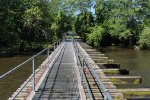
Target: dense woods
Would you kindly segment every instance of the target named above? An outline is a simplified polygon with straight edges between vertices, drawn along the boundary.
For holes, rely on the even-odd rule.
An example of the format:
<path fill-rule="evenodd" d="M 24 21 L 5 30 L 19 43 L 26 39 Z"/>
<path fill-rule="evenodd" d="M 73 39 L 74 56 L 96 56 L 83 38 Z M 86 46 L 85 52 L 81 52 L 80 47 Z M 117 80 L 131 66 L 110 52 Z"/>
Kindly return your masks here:
<path fill-rule="evenodd" d="M 141 48 L 150 48 L 150 30 L 149 26 L 150 20 L 150 0 L 0 0 L 0 51 L 12 51 L 10 50 L 18 51 L 24 51 L 34 49 L 43 48 L 44 45 L 55 42 L 63 36 L 67 31 L 72 31 L 76 33 L 81 36 L 82 40 L 88 43 L 93 46 L 98 47 L 102 45 L 122 44 L 127 47 L 131 47 L 135 45 L 139 46 Z"/>
<path fill-rule="evenodd" d="M 94 26 L 92 26 L 92 25 L 85 30 L 90 30 L 86 35 L 86 41 L 90 44 L 96 47 L 98 47 L 101 45 L 122 44 L 127 47 L 134 47 L 132 46 L 137 45 L 141 48 L 149 48 L 150 46 L 149 26 L 150 16 L 150 1 L 148 0 L 96 0 L 95 5 L 94 4 L 95 11 Z M 87 19 L 86 21 L 90 24 L 92 19 L 90 16 L 91 19 L 88 19 L 89 17 Z M 80 15 L 78 15 L 77 19 L 81 19 L 83 17 Z M 85 27 L 83 23 L 81 26 L 81 27 Z M 82 15 L 84 16 L 88 16 L 89 15 Z M 82 32 L 84 29 L 85 28 L 82 28 Z M 80 34 L 77 30 L 76 32 Z M 86 32 L 82 33 L 85 34 L 85 33 Z"/>
<path fill-rule="evenodd" d="M 59 7 L 60 1 L 58 0 L 49 1 L 47 0 L 0 0 L 0 45 L 1 51 L 5 50 L 6 48 L 6 51 L 12 51 L 10 50 L 17 51 L 24 51 L 34 49 L 38 49 L 43 48 L 44 43 L 45 44 L 52 43 L 63 36 L 60 34 L 69 31 L 71 26 L 69 19 L 71 18 L 67 15 L 65 15 Z"/>

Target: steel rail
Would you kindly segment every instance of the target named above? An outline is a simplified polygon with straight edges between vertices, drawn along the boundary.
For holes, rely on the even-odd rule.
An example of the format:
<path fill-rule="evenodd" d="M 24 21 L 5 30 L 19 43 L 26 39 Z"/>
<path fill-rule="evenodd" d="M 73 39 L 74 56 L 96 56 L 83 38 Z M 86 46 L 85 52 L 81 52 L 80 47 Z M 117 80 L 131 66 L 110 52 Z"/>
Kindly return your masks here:
<path fill-rule="evenodd" d="M 79 70 L 80 69 L 81 83 L 82 85 L 82 78 L 84 78 L 86 85 L 86 89 L 87 87 L 88 94 L 90 98 L 90 100 L 94 100 L 94 99 L 91 92 L 88 81 L 87 80 L 84 72 L 83 71 L 83 65 L 81 60 L 78 54 L 78 50 L 77 45 L 73 39 L 73 42 L 75 50 L 77 61 L 78 64 L 79 62 L 79 68 L 80 66 Z"/>
<path fill-rule="evenodd" d="M 105 85 L 103 83 L 96 72 L 95 71 L 92 67 L 91 63 L 89 63 L 89 62 L 85 55 L 82 54 L 80 49 L 78 48 L 79 53 L 82 57 L 86 64 L 90 69 L 94 76 L 97 80 L 102 89 L 103 92 L 105 93 L 106 97 L 104 95 L 104 99 L 109 100 L 113 100 L 113 99 L 108 90 L 109 89 L 106 89 Z M 79 46 L 78 45 L 78 47 L 79 47 Z"/>
<path fill-rule="evenodd" d="M 0 76 L 0 80 L 1 80 L 12 73 L 25 64 L 32 60 L 36 57 L 41 54 L 47 50 L 49 50 L 49 47 L 48 47 L 44 49 L 32 57 L 28 59 L 22 63 L 17 66 L 13 68 L 7 72 Z M 53 45 L 57 44 L 55 43 L 51 44 Z M 60 40 L 59 39 L 59 41 L 60 41 Z"/>
<path fill-rule="evenodd" d="M 31 75 L 23 85 L 19 91 L 13 96 L 14 97 L 10 99 L 15 99 L 18 95 L 23 89 L 23 87 L 24 89 L 26 85 L 30 82 L 32 78 L 34 78 L 36 73 L 40 71 L 42 68 L 40 68 L 34 72 L 35 73 Z M 51 55 L 52 55 L 52 59 L 55 53 L 54 51 Z M 61 52 L 61 48 L 57 53 L 56 56 L 59 52 L 60 50 Z M 34 58 L 34 57 L 35 56 L 31 57 Z M 54 59 L 56 60 L 58 58 Z M 35 86 L 34 89 L 35 91 Z M 63 49 L 63 48 L 62 47 L 62 49 Z M 55 61 L 54 61 L 54 62 L 55 62 Z"/>

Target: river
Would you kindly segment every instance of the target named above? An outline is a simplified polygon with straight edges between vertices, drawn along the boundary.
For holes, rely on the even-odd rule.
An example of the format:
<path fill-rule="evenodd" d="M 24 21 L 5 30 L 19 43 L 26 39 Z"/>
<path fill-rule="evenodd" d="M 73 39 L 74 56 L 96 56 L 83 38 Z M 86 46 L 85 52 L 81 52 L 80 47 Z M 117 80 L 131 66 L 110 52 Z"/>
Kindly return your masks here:
<path fill-rule="evenodd" d="M 113 59 L 116 63 L 120 63 L 122 69 L 123 68 L 129 69 L 130 73 L 130 75 L 137 75 L 142 76 L 142 84 L 138 85 L 119 85 L 119 88 L 129 88 L 142 87 L 140 88 L 145 87 L 150 87 L 150 51 L 148 50 L 139 50 L 129 49 L 118 46 L 119 47 L 115 46 L 107 46 L 109 47 L 104 47 L 99 50 L 102 51 L 107 56 L 111 59 Z"/>
<path fill-rule="evenodd" d="M 130 70 L 130 74 L 133 75 L 138 75 L 142 76 L 142 84 L 138 85 L 133 85 L 121 86 L 118 87 L 122 88 L 141 87 L 150 87 L 150 51 L 146 50 L 140 50 L 128 49 L 120 47 L 112 46 L 108 46 L 110 47 L 104 47 L 99 50 L 106 54 L 109 58 L 115 60 L 116 63 L 120 63 L 121 67 L 122 68 L 126 68 Z M 4 79 L 0 81 L 0 100 L 4 100 L 8 99 L 9 95 L 10 97 L 14 91 L 31 75 L 32 70 L 32 63 L 30 62 L 28 63 L 20 69 L 18 70 L 9 77 L 7 77 Z M 0 75 L 4 74 L 6 72 L 27 59 L 31 57 L 31 55 L 14 55 L 12 56 L 6 56 L 0 57 Z M 38 57 L 36 61 L 37 66 L 45 59 L 46 55 L 42 55 Z"/>
<path fill-rule="evenodd" d="M 16 91 L 17 88 L 21 86 L 26 79 L 31 75 L 32 71 L 32 61 L 29 62 L 20 68 L 9 76 L 1 80 L 0 81 L 0 100 L 6 100 L 12 95 L 14 91 Z M 19 64 L 33 56 L 29 55 L 8 55 L 10 56 L 6 55 L 8 56 L 0 56 L 0 75 L 4 74 L 5 73 Z M 35 64 L 37 68 L 42 62 L 43 62 L 47 55 L 48 54 L 41 54 L 43 55 L 39 55 L 36 59 L 35 57 Z"/>

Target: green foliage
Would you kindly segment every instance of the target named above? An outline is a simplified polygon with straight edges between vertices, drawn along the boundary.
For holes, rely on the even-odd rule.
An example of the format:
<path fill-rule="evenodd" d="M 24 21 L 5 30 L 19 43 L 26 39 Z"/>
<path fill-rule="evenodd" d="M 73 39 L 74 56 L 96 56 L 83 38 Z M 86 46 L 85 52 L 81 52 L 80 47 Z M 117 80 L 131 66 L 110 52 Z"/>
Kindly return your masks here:
<path fill-rule="evenodd" d="M 131 46 L 135 44 L 138 40 L 139 35 L 141 32 L 143 28 L 143 16 L 146 16 L 141 14 L 143 14 L 142 4 L 140 5 L 141 1 L 142 2 L 144 1 L 134 0 L 97 0 L 96 3 L 95 7 L 96 11 L 96 20 L 97 24 L 99 24 L 104 28 L 106 33 L 110 34 L 113 37 L 111 38 L 119 39 L 124 45 Z"/>
<path fill-rule="evenodd" d="M 150 0 L 95 0 L 97 1 L 89 0 L 49 0 L 0 0 L 0 22 L 1 20 L 0 29 L 0 48 L 16 48 L 20 50 L 24 50 L 25 48 L 30 47 L 36 47 L 31 44 L 39 44 L 45 42 L 53 42 L 57 40 L 63 36 L 66 32 L 74 30 L 82 39 L 83 41 L 87 41 L 88 43 L 97 47 L 101 44 L 107 44 L 107 40 L 112 41 L 116 41 L 123 44 L 127 46 L 131 46 L 138 43 L 142 47 L 149 47 L 149 41 L 145 38 L 149 36 L 148 27 L 150 24 Z M 95 7 L 95 16 L 90 11 L 91 7 Z M 142 26 L 148 26 L 145 28 Z"/>
<path fill-rule="evenodd" d="M 92 26 L 90 34 L 87 35 L 87 43 L 96 47 L 99 47 L 100 45 L 100 43 L 104 35 L 104 30 L 105 32 L 104 28 L 100 27 L 102 26 L 97 26 L 97 25 L 93 27 Z"/>
<path fill-rule="evenodd" d="M 21 13 L 24 9 L 25 8 L 19 6 L 23 4 L 23 2 L 19 0 L 0 0 L 0 23 L 1 21 L 0 26 L 0 47 L 13 47 L 11 46 L 16 45 L 19 40 L 19 35 L 21 32 L 22 18 Z"/>
<path fill-rule="evenodd" d="M 86 36 L 90 31 L 90 26 L 91 28 L 94 24 L 94 19 L 91 13 L 92 12 L 84 12 L 86 13 L 82 13 L 77 16 L 74 26 L 75 27 L 75 31 L 80 37 L 81 35 L 82 40 L 86 41 L 84 40 L 86 40 Z"/>
<path fill-rule="evenodd" d="M 139 42 L 140 47 L 143 48 L 150 48 L 150 28 L 149 27 L 145 27 L 141 34 L 140 33 L 139 39 L 140 37 L 138 44 Z"/>
<path fill-rule="evenodd" d="M 69 19 L 71 18 L 68 16 L 67 16 L 61 12 L 58 12 L 58 14 L 55 19 L 51 26 L 51 29 L 52 31 L 57 37 L 62 38 L 63 33 L 65 33 L 69 31 L 70 29 L 71 31 L 71 24 Z"/>
<path fill-rule="evenodd" d="M 63 19 L 60 19 L 57 17 L 60 17 L 60 16 L 56 17 L 56 12 L 57 14 L 56 8 L 60 7 L 58 6 L 60 5 L 55 2 L 57 1 L 52 2 L 44 0 L 1 0 L 0 3 L 0 18 L 1 22 L 0 27 L 0 48 L 8 48 L 22 50 L 20 51 L 24 50 L 33 44 L 37 43 L 38 44 L 45 42 L 47 43 L 48 41 L 51 42 L 57 40 L 58 37 L 58 31 L 57 34 L 54 32 L 53 31 L 53 27 L 51 31 L 51 29 L 52 23 L 55 23 L 57 24 L 59 32 L 60 32 L 59 34 L 62 34 L 60 31 L 61 28 L 64 29 L 69 26 L 68 24 L 70 24 L 66 17 L 63 17 Z M 64 24 L 62 23 L 68 23 L 66 24 L 68 25 Z M 57 18 L 58 18 L 57 22 L 56 20 Z"/>

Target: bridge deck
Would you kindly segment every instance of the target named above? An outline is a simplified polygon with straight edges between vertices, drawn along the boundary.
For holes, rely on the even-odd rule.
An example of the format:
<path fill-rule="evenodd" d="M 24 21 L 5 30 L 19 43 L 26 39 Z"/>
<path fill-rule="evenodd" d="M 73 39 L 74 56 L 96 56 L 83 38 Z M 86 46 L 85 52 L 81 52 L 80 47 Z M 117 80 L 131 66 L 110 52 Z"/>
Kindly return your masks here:
<path fill-rule="evenodd" d="M 37 68 L 34 73 L 34 67 L 33 69 L 33 73 L 13 94 L 9 99 L 10 100 L 105 100 L 103 99 L 112 100 L 117 100 L 132 99 L 149 100 L 150 94 L 150 89 L 119 89 L 114 85 L 117 84 L 138 84 L 142 82 L 141 77 L 137 76 L 126 76 L 129 74 L 128 70 L 121 69 L 117 69 L 121 67 L 120 66 L 119 64 L 115 64 L 114 65 L 113 60 L 107 59 L 109 58 L 97 51 L 86 44 L 75 42 L 64 42 L 64 41 L 59 45 L 58 45 L 56 49 L 49 55 L 49 48 L 47 52 L 48 53 L 47 58 L 47 59 Z M 34 66 L 34 58 L 31 58 L 27 61 L 32 60 Z M 26 60 L 24 63 L 27 62 Z"/>
<path fill-rule="evenodd" d="M 74 52 L 74 48 L 72 42 L 65 42 L 65 45 L 62 51 L 59 55 L 57 59 L 54 63 L 49 72 L 42 83 L 40 87 L 36 92 L 35 96 L 34 96 L 33 100 L 53 100 L 53 99 L 57 100 L 61 99 L 74 100 L 79 100 L 80 98 L 78 84 L 76 72 L 75 67 Z"/>
<path fill-rule="evenodd" d="M 113 100 L 111 98 L 115 100 L 122 100 L 123 96 L 122 95 L 105 75 L 103 72 L 95 63 L 87 53 L 81 46 L 78 42 L 62 42 L 47 59 L 43 62 L 43 66 L 42 71 L 37 72 L 35 75 L 36 92 L 33 88 L 34 85 L 31 85 L 34 83 L 33 78 L 29 82 L 19 93 L 18 92 L 19 89 L 14 93 L 10 99 L 10 100 L 14 100 L 14 96 L 17 92 L 18 94 L 15 99 L 19 100 L 23 99 L 34 100 L 104 100 L 105 96 L 109 97 L 109 100 Z"/>

